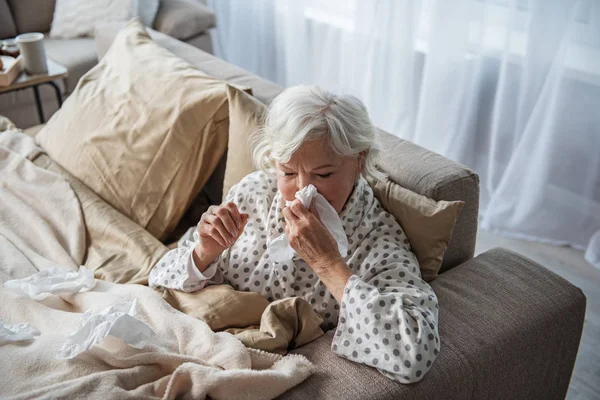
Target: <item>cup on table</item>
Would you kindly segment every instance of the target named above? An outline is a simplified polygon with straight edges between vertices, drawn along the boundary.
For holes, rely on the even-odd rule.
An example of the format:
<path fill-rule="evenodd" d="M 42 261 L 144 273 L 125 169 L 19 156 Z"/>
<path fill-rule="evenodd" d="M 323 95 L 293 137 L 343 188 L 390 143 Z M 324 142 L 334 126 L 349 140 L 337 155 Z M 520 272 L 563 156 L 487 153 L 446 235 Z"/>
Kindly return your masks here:
<path fill-rule="evenodd" d="M 17 36 L 16 38 L 23 61 L 25 70 L 30 74 L 43 74 L 48 72 L 47 60 L 44 45 L 44 35 L 41 33 L 26 33 Z"/>

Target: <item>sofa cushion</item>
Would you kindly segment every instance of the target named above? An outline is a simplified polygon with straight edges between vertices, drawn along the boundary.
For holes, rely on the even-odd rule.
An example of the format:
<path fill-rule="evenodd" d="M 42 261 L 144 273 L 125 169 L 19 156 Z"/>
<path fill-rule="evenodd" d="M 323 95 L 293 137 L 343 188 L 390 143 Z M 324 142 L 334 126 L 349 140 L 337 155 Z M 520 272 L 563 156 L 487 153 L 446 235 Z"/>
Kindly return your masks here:
<path fill-rule="evenodd" d="M 7 2 L 7 0 L 0 0 L 0 39 L 11 38 L 17 35 L 16 27 L 11 11 Z"/>
<path fill-rule="evenodd" d="M 445 253 L 452 236 L 456 221 L 464 205 L 463 201 L 436 201 L 411 191 L 389 180 L 378 180 L 369 175 L 367 179 L 373 190 L 374 194 L 388 212 L 399 222 L 406 234 L 411 244 L 411 249 L 418 258 L 422 278 L 426 281 L 431 281 L 436 278 L 440 270 Z"/>
<path fill-rule="evenodd" d="M 49 32 L 53 16 L 55 5 L 55 0 L 7 0 L 12 10 L 18 33 L 35 32 L 40 32 L 44 33 Z"/>
<path fill-rule="evenodd" d="M 250 137 L 262 122 L 266 110 L 266 106 L 252 96 L 228 84 L 227 91 L 229 106 L 230 123 L 229 128 L 229 138 L 226 167 L 223 185 L 223 199 L 224 201 L 231 187 L 239 182 L 247 175 L 255 170 L 249 143 Z"/>
<path fill-rule="evenodd" d="M 215 26 L 215 15 L 209 8 L 200 3 L 187 0 L 161 0 L 161 6 L 155 19 L 154 26 L 155 29 L 177 39 L 184 40 L 195 36 Z"/>
<path fill-rule="evenodd" d="M 48 57 L 67 68 L 68 72 L 68 76 L 64 80 L 66 84 L 66 93 L 70 94 L 74 89 L 81 77 L 96 65 L 98 62 L 93 38 L 79 38 L 66 40 L 46 38 L 45 41 L 45 46 Z"/>
<path fill-rule="evenodd" d="M 109 52 L 96 67 L 82 77 L 73 93 L 37 136 L 37 141 L 53 159 L 114 207 L 160 239 L 164 239 L 174 228 L 192 200 L 204 185 L 224 153 L 227 145 L 228 109 L 225 83 L 203 73 L 154 43 L 147 34 L 139 20 L 133 20 L 119 34 Z"/>

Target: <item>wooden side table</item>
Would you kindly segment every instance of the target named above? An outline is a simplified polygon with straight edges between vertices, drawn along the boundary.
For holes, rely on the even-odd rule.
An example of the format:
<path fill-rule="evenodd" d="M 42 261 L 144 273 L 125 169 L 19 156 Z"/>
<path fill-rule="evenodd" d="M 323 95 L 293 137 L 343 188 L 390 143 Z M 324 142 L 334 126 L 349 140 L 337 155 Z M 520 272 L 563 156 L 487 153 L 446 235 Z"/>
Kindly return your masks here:
<path fill-rule="evenodd" d="M 67 69 L 63 66 L 49 59 L 47 60 L 48 68 L 48 72 L 45 74 L 41 74 L 31 75 L 24 71 L 18 76 L 12 84 L 8 86 L 0 87 L 0 94 L 32 88 L 34 92 L 37 109 L 40 121 L 42 124 L 45 122 L 39 90 L 39 86 L 46 84 L 50 85 L 54 88 L 59 108 L 62 106 L 63 98 L 59 87 L 55 82 L 56 80 L 67 77 L 68 73 Z"/>

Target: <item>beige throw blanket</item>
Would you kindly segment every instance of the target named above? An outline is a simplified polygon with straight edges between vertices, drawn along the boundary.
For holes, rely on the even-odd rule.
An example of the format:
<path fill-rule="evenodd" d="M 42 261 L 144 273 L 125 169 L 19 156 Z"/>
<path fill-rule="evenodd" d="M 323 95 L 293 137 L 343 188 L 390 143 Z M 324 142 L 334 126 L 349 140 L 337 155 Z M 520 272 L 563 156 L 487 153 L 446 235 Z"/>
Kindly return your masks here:
<path fill-rule="evenodd" d="M 277 396 L 306 379 L 312 372 L 312 364 L 302 356 L 294 355 L 285 357 L 247 348 L 230 333 L 213 333 L 206 323 L 175 310 L 150 288 L 139 285 L 125 285 L 99 281 L 91 291 L 69 295 L 53 295 L 40 301 L 23 298 L 4 288 L 0 288 L 0 320 L 6 324 L 30 323 L 42 333 L 33 340 L 0 345 L 0 394 L 11 399 L 46 398 L 86 398 L 90 399 L 161 398 L 268 399 Z M 34 165 L 24 155 L 32 156 L 38 149 L 31 147 L 26 136 L 19 137 L 2 132 L 0 138 L 0 275 L 2 281 L 27 277 L 41 269 L 54 265 L 75 267 L 83 262 L 86 245 L 85 229 L 79 203 L 69 184 L 57 175 Z M 58 351 L 67 335 L 77 328 L 85 310 L 100 311 L 112 305 L 135 299 L 138 303 L 138 318 L 152 328 L 156 334 L 156 342 L 139 349 L 127 345 L 118 338 L 108 337 L 89 350 L 70 360 L 57 359 Z M 2 140 L 10 141 L 13 150 L 1 146 Z"/>
<path fill-rule="evenodd" d="M 188 293 L 176 290 L 156 289 L 175 308 L 189 315 L 206 322 L 214 332 L 223 331 L 233 334 L 248 347 L 286 355 L 288 350 L 304 345 L 316 339 L 324 334 L 320 327 L 323 323 L 323 318 L 313 310 L 312 306 L 303 299 L 297 297 L 280 299 L 270 303 L 261 293 L 241 291 L 237 291 L 229 285 L 213 285 L 196 292 Z"/>
<path fill-rule="evenodd" d="M 36 167 L 29 159 L 39 154 L 39 149 L 31 139 L 15 130 L 8 130 L 0 133 L 0 276 L 3 282 L 9 279 L 23 278 L 42 269 L 57 265 L 76 268 L 82 263 L 85 253 L 85 229 L 82 215 L 78 200 L 67 182 L 55 174 Z M 15 263 L 15 254 L 21 254 L 27 262 Z"/>
<path fill-rule="evenodd" d="M 122 399 L 163 398 L 203 399 L 209 396 L 216 399 L 269 399 L 277 396 L 306 379 L 312 372 L 312 364 L 300 355 L 280 356 L 247 348 L 231 334 L 215 333 L 203 322 L 173 309 L 156 293 L 147 287 L 139 285 L 123 285 L 99 281 L 92 291 L 71 295 L 53 296 L 41 301 L 20 298 L 6 289 L 0 289 L 0 319 L 11 324 L 28 322 L 41 331 L 41 335 L 31 342 L 0 346 L 0 393 L 9 398 L 24 399 L 41 397 L 50 398 Z M 139 350 L 124 344 L 120 339 L 108 337 L 95 346 L 71 360 L 63 360 L 56 358 L 66 336 L 77 328 L 83 312 L 89 309 L 98 312 L 112 305 L 134 299 L 138 301 L 138 318 L 150 326 L 157 335 L 157 344 L 148 345 Z"/>

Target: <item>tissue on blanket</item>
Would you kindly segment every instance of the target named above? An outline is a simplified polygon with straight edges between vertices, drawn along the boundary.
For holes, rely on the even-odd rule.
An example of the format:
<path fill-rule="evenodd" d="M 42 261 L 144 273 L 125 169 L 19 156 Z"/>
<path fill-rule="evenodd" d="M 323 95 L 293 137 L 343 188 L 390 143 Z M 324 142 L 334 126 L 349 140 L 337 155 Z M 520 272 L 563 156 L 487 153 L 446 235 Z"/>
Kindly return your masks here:
<path fill-rule="evenodd" d="M 0 321 L 0 346 L 8 343 L 24 341 L 31 340 L 36 336 L 40 336 L 40 332 L 38 329 L 27 323 L 23 323 L 15 325 L 8 325 Z"/>
<path fill-rule="evenodd" d="M 5 288 L 9 289 L 25 297 L 29 297 L 35 300 L 40 300 L 51 294 L 68 293 L 75 293 L 86 290 L 92 289 L 96 283 L 93 272 L 80 265 L 79 272 L 72 271 L 70 268 L 54 267 L 44 270 L 23 279 L 11 280 L 4 283 Z"/>
<path fill-rule="evenodd" d="M 313 199 L 320 220 L 329 231 L 337 243 L 340 254 L 345 257 L 348 247 L 348 241 L 340 218 L 336 211 L 322 195 L 318 193 L 316 187 L 311 184 L 295 193 L 295 197 L 301 201 L 305 208 L 309 208 Z M 290 245 L 286 234 L 285 233 L 270 241 L 269 246 L 269 257 L 276 262 L 284 262 L 292 259 L 295 253 L 294 249 Z M 286 206 L 290 206 L 292 202 L 286 200 Z M 276 219 L 280 218 L 277 214 Z"/>
<path fill-rule="evenodd" d="M 59 351 L 59 358 L 70 359 L 87 350 L 108 336 L 116 337 L 121 339 L 126 343 L 135 348 L 140 349 L 152 339 L 155 335 L 154 331 L 146 324 L 136 318 L 137 298 L 132 301 L 113 305 L 96 314 L 89 310 L 84 313 L 79 328 L 75 331 L 68 335 L 65 342 Z"/>

